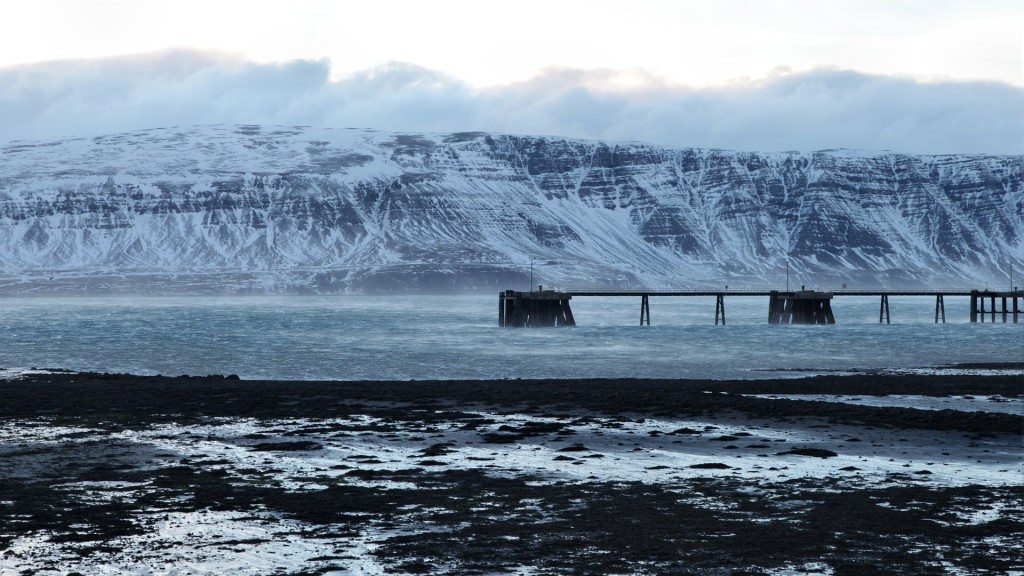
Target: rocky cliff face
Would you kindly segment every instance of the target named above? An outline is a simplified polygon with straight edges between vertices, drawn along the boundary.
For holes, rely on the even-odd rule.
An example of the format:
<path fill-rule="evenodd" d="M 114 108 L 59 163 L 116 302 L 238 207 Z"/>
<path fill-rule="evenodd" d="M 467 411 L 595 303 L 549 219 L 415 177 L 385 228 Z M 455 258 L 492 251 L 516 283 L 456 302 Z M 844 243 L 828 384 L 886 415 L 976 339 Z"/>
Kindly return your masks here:
<path fill-rule="evenodd" d="M 526 288 L 532 259 L 538 282 L 565 287 L 765 287 L 783 284 L 788 260 L 792 282 L 826 288 L 840 286 L 955 286 L 1006 285 L 1010 266 L 1024 274 L 1024 191 L 1021 156 L 914 156 L 885 152 L 752 153 L 478 133 L 404 134 L 295 127 L 209 126 L 163 129 L 57 142 L 16 142 L 0 147 L 0 290 L 8 293 L 41 290 L 213 292 L 366 290 L 377 291 Z"/>

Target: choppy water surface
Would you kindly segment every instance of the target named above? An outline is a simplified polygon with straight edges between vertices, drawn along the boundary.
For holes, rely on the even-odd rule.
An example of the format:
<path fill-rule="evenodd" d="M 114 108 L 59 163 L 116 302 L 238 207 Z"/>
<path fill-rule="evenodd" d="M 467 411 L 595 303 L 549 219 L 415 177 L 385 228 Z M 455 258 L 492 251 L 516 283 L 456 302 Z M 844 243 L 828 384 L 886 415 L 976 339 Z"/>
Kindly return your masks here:
<path fill-rule="evenodd" d="M 768 326 L 766 298 L 726 297 L 727 326 L 714 326 L 714 298 L 651 297 L 651 327 L 639 327 L 639 298 L 575 298 L 572 305 L 579 326 L 569 329 L 498 329 L 496 296 L 388 297 L 346 295 L 325 297 L 169 298 L 20 298 L 0 300 L 0 368 L 46 367 L 76 370 L 176 375 L 237 374 L 244 378 L 373 380 L 401 379 L 643 377 L 666 378 L 763 378 L 852 369 L 913 368 L 955 363 L 1024 361 L 1024 323 L 969 324 L 967 298 L 946 297 L 947 324 L 935 325 L 933 297 L 890 297 L 892 325 L 879 325 L 877 298 L 839 297 L 833 303 L 837 326 Z"/>

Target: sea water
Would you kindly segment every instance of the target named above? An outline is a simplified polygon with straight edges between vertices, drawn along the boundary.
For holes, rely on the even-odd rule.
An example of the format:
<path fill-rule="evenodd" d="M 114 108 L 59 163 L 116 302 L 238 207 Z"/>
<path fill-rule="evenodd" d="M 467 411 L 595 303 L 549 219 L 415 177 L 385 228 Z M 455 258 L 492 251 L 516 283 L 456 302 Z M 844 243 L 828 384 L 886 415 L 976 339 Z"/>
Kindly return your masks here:
<path fill-rule="evenodd" d="M 522 329 L 497 327 L 498 300 L 496 296 L 377 296 L 361 295 L 269 297 L 0 298 L 0 367 L 9 375 L 30 367 L 143 374 L 183 375 L 235 374 L 248 379 L 415 380 L 438 379 L 593 378 L 763 378 L 874 369 L 916 369 L 959 363 L 1024 362 L 1024 322 L 970 323 L 967 298 L 945 297 L 947 324 L 934 324 L 934 297 L 890 297 L 891 324 L 879 324 L 879 300 L 874 297 L 838 297 L 832 302 L 837 324 L 828 326 L 769 325 L 767 297 L 725 297 L 727 325 L 714 325 L 714 297 L 651 297 L 651 325 L 640 327 L 640 297 L 577 297 L 571 303 L 578 326 L 571 328 Z"/>

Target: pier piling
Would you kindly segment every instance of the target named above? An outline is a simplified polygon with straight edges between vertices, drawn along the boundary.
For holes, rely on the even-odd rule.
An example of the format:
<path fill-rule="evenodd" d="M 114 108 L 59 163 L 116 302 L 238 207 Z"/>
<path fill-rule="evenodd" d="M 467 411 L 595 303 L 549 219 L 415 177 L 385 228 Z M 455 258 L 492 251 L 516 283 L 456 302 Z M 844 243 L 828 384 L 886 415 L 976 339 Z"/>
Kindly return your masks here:
<path fill-rule="evenodd" d="M 1024 291 L 1018 290 L 1007 292 L 993 292 L 972 290 L 970 294 L 970 321 L 985 323 L 987 314 L 990 318 L 992 323 L 996 323 L 997 313 L 1001 315 L 1002 323 L 1010 322 L 1019 323 L 1020 307 L 1017 299 L 1024 299 Z M 990 308 L 986 309 L 986 299 L 989 303 Z M 1001 308 L 997 304 L 997 297 Z"/>

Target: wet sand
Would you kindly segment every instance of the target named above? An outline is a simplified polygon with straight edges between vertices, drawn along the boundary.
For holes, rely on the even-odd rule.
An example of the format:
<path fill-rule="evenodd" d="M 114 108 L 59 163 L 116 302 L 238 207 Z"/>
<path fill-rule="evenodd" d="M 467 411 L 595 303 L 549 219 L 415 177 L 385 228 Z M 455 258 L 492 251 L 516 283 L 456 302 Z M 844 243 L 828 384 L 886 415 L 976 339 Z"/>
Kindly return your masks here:
<path fill-rule="evenodd" d="M 255 574 L 419 574 L 930 574 L 941 573 L 1008 574 L 1023 571 L 1022 413 L 986 411 L 984 403 L 1019 404 L 1024 387 L 1021 376 L 884 375 L 824 376 L 773 381 L 645 380 L 362 382 L 261 382 L 219 377 L 166 377 L 57 373 L 0 382 L 0 572 L 92 574 L 110 568 L 140 574 L 183 565 L 188 573 Z M 867 405 L 854 399 L 898 394 L 900 406 Z M 927 410 L 913 402 L 927 396 Z"/>

